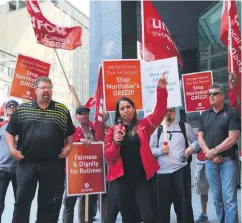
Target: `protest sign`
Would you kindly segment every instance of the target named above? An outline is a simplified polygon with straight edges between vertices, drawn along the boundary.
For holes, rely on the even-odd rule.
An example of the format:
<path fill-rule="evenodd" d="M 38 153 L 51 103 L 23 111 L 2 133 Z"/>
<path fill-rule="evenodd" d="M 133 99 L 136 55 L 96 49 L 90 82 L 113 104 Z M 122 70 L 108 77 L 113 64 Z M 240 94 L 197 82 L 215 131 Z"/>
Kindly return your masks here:
<path fill-rule="evenodd" d="M 141 80 L 141 66 L 139 60 L 111 60 L 107 61 L 103 61 L 103 75 L 104 93 L 104 97 L 105 107 L 106 111 L 115 111 L 115 105 L 119 98 L 123 97 L 127 97 L 131 99 L 135 104 L 137 110 L 143 109 L 142 99 Z"/>
<path fill-rule="evenodd" d="M 213 82 L 213 80 L 212 71 L 205 71 L 201 72 L 187 74 L 183 74 L 182 78 L 183 86 L 183 90 L 185 106 L 185 109 L 187 113 L 192 112 L 199 112 L 207 109 L 211 106 L 209 101 L 208 92 L 210 86 Z"/>
<path fill-rule="evenodd" d="M 145 115 L 149 114 L 150 113 L 154 110 L 156 102 L 156 93 L 157 83 L 162 74 L 166 71 L 166 72 L 165 76 L 168 83 L 167 85 L 168 97 L 168 107 L 176 107 L 181 106 L 181 96 L 179 80 L 178 67 L 177 60 L 176 56 L 171 58 L 163 59 L 149 62 L 145 62 L 145 60 L 142 64 L 142 81 L 143 99 L 144 111 Z"/>
<path fill-rule="evenodd" d="M 67 196 L 76 196 L 88 194 L 98 194 L 105 193 L 106 189 L 105 178 L 105 172 L 103 156 L 103 143 L 98 142 L 96 143 L 92 143 L 86 147 L 86 145 L 81 143 L 74 143 L 73 148 L 69 156 L 67 157 L 66 162 L 67 187 Z"/>
<path fill-rule="evenodd" d="M 17 59 L 11 87 L 10 92 L 11 96 L 29 100 L 33 100 L 35 97 L 34 87 L 34 83 L 37 78 L 41 76 L 45 76 L 48 77 L 50 68 L 50 64 L 27 56 L 21 55 L 19 54 Z"/>

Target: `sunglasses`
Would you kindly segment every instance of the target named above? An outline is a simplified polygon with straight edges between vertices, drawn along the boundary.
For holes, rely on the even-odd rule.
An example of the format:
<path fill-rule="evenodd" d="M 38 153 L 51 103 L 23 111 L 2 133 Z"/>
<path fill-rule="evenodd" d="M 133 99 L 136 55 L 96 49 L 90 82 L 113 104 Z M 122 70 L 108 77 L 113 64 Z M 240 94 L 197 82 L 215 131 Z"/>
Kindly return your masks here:
<path fill-rule="evenodd" d="M 6 109 L 9 108 L 17 108 L 17 106 L 15 105 L 10 105 L 6 107 Z"/>
<path fill-rule="evenodd" d="M 215 96 L 221 93 L 219 92 L 209 92 L 208 94 L 209 98 L 211 96 Z"/>
<path fill-rule="evenodd" d="M 83 112 L 79 112 L 76 114 L 81 115 L 88 115 L 90 113 L 87 111 L 81 111 Z"/>

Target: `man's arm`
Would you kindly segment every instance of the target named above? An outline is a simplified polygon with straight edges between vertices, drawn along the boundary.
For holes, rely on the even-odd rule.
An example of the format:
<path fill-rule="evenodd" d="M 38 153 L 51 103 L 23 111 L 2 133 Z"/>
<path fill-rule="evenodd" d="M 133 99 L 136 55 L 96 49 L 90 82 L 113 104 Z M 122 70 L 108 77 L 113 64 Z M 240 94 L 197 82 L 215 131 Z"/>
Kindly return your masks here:
<path fill-rule="evenodd" d="M 205 153 L 209 151 L 209 149 L 204 139 L 204 132 L 200 131 L 198 133 L 198 142 L 200 147 L 203 151 Z"/>
<path fill-rule="evenodd" d="M 188 157 L 194 153 L 198 152 L 200 148 L 198 142 L 198 138 L 191 126 L 189 124 L 185 123 L 186 132 L 187 138 L 191 144 L 187 147 L 185 151 L 185 156 L 187 160 L 188 158 Z"/>
<path fill-rule="evenodd" d="M 76 106 L 77 107 L 81 106 L 81 104 L 76 93 L 75 88 L 71 85 L 69 85 L 69 90 L 71 91 L 73 98 L 75 107 Z"/>
<path fill-rule="evenodd" d="M 216 154 L 227 150 L 231 148 L 234 144 L 236 144 L 239 138 L 240 134 L 240 130 L 241 126 L 240 125 L 241 123 L 237 113 L 235 109 L 232 109 L 230 116 L 229 121 L 228 137 L 222 142 L 214 148 Z"/>
<path fill-rule="evenodd" d="M 10 153 L 13 158 L 17 160 L 21 160 L 25 158 L 24 157 L 21 153 L 21 151 L 17 150 L 15 147 L 16 142 L 15 140 L 16 134 L 17 136 L 19 132 L 18 125 L 18 115 L 16 110 L 12 115 L 12 116 L 8 124 L 6 131 L 6 142 L 8 146 Z"/>
<path fill-rule="evenodd" d="M 158 135 L 157 137 L 158 133 L 158 127 L 152 135 L 151 134 L 150 141 L 150 145 L 151 151 L 154 157 L 158 157 L 162 155 L 162 151 L 160 147 L 159 148 Z M 157 145 L 158 143 L 158 147 L 157 149 Z"/>
<path fill-rule="evenodd" d="M 71 136 L 67 136 L 66 140 L 66 144 L 64 148 L 62 149 L 60 155 L 59 153 L 59 158 L 64 158 L 68 157 L 72 149 L 73 143 L 73 135 L 69 135 Z"/>
<path fill-rule="evenodd" d="M 200 148 L 198 142 L 198 138 L 196 134 L 192 128 L 189 124 L 185 123 L 186 132 L 187 136 L 187 138 L 191 144 L 189 147 L 191 147 L 193 151 L 193 153 L 198 152 Z"/>
<path fill-rule="evenodd" d="M 21 151 L 17 150 L 15 147 L 15 136 L 7 132 L 6 133 L 6 140 L 10 153 L 13 158 L 17 160 L 21 160 L 25 158 L 24 157 L 21 153 Z"/>
<path fill-rule="evenodd" d="M 231 130 L 233 131 L 229 131 L 229 136 L 220 144 L 214 148 L 213 147 L 213 151 L 214 149 L 216 154 L 220 153 L 229 149 L 234 145 L 236 144 L 238 140 L 240 135 L 240 131 L 238 130 Z"/>

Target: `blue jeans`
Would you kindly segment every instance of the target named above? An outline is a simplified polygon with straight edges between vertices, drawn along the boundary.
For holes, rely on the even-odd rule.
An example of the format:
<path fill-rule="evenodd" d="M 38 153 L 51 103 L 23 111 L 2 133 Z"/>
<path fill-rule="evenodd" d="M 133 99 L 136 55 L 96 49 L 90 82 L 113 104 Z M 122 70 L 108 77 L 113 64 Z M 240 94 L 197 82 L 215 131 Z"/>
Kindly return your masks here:
<path fill-rule="evenodd" d="M 206 161 L 205 167 L 207 179 L 212 192 L 215 207 L 218 218 L 221 223 L 225 222 L 226 223 L 238 223 L 237 195 L 237 165 L 236 160 L 233 160 L 229 157 L 225 157 L 221 164 L 215 164 L 209 160 Z"/>

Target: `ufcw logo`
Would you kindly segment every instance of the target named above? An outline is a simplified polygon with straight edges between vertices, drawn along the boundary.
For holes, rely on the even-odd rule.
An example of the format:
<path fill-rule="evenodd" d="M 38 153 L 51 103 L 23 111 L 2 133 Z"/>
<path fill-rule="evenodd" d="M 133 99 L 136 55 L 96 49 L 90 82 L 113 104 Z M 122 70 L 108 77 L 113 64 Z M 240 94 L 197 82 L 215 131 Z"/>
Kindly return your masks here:
<path fill-rule="evenodd" d="M 165 23 L 162 21 L 158 19 L 152 18 L 151 18 L 147 20 L 148 25 L 147 29 L 148 27 L 148 31 L 153 32 L 151 31 L 156 31 L 158 29 L 166 32 L 170 34 L 170 33 Z"/>

